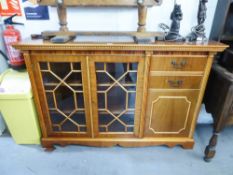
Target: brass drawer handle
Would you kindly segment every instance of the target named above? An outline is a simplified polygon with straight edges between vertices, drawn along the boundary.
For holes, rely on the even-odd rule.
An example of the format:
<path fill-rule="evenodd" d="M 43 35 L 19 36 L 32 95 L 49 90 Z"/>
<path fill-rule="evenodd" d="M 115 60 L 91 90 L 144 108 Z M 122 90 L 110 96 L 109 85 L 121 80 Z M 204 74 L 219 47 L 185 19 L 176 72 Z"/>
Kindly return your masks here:
<path fill-rule="evenodd" d="M 176 60 L 172 60 L 171 63 L 171 64 L 173 67 L 173 68 L 177 69 L 181 69 L 185 67 L 187 65 L 187 61 L 186 60 L 182 60 L 179 64 Z"/>
<path fill-rule="evenodd" d="M 170 87 L 177 88 L 181 87 L 183 84 L 183 80 L 168 80 L 168 83 Z"/>

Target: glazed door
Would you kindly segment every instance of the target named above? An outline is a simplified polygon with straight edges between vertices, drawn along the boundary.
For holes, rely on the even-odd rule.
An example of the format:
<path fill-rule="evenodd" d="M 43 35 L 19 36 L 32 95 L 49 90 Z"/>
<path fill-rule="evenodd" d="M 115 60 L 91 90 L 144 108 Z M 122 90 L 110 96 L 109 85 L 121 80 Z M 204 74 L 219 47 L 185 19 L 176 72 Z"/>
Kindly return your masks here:
<path fill-rule="evenodd" d="M 88 103 L 87 82 L 87 77 L 85 57 L 84 58 L 77 56 L 61 55 L 51 54 L 49 55 L 33 55 L 34 67 L 36 78 L 37 87 L 39 92 L 39 98 L 43 114 L 43 121 L 45 124 L 48 136 L 91 136 L 90 123 L 90 117 L 88 107 Z"/>
<path fill-rule="evenodd" d="M 147 104 L 146 121 L 145 136 L 150 137 L 185 137 L 189 136 L 190 129 L 193 117 L 199 91 L 198 90 L 176 91 L 158 91 L 153 89 L 149 89 Z"/>
<path fill-rule="evenodd" d="M 91 86 L 92 94 L 92 99 L 94 131 L 96 137 L 133 137 L 138 136 L 139 130 L 140 115 L 141 109 L 141 104 L 143 81 L 143 73 L 144 61 L 143 57 L 135 56 L 130 56 L 120 55 L 118 56 L 91 56 L 88 58 L 90 63 Z"/>

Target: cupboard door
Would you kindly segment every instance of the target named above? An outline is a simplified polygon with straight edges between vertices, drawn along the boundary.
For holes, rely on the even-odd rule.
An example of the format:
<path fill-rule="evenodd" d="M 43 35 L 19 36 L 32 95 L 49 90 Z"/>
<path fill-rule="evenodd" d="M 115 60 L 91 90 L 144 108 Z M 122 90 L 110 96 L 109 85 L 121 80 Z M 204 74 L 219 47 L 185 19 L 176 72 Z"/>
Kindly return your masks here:
<path fill-rule="evenodd" d="M 145 136 L 154 136 L 158 137 L 162 136 L 162 137 L 166 136 L 170 137 L 175 136 L 175 137 L 180 136 L 188 136 L 193 116 L 194 110 L 196 106 L 196 103 L 198 95 L 198 91 L 166 91 L 162 92 L 151 89 L 149 91 L 148 98 L 146 118 L 146 125 Z"/>
<path fill-rule="evenodd" d="M 35 67 L 37 84 L 39 88 L 40 102 L 42 107 L 44 120 L 47 127 L 48 135 L 51 136 L 85 136 L 90 135 L 89 113 L 85 106 L 88 106 L 87 101 L 86 84 L 84 80 L 86 79 L 85 64 L 83 60 L 74 56 L 70 56 L 64 55 L 65 56 L 56 55 L 58 56 L 50 55 L 38 55 L 34 56 L 35 60 Z"/>
<path fill-rule="evenodd" d="M 96 136 L 106 136 L 106 135 L 114 137 L 120 136 L 121 137 L 127 136 L 128 137 L 137 135 L 139 131 L 139 126 L 141 103 L 141 97 L 143 81 L 143 58 L 120 56 L 116 57 L 112 56 L 107 57 L 96 56 L 90 58 L 91 62 L 91 75 L 93 92 L 92 96 L 94 101 L 93 109 L 94 113 L 94 122 Z"/>

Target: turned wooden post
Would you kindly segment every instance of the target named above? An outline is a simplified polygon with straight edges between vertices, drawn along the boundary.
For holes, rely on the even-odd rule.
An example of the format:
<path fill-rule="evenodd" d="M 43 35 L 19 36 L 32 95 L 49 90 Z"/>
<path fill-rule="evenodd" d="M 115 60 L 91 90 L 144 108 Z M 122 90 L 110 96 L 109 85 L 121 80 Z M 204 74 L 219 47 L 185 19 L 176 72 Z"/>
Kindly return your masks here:
<path fill-rule="evenodd" d="M 138 0 L 138 27 L 137 31 L 140 32 L 144 32 L 146 31 L 146 27 L 147 11 L 147 6 L 145 6 L 144 1 L 145 0 Z"/>
<path fill-rule="evenodd" d="M 206 148 L 205 151 L 205 155 L 204 159 L 206 162 L 210 162 L 212 160 L 216 153 L 216 147 L 219 134 L 219 132 L 214 132 L 213 136 L 212 137 L 209 142 L 209 144 Z"/>
<path fill-rule="evenodd" d="M 60 31 L 68 31 L 67 22 L 67 8 L 64 4 L 63 0 L 57 0 L 58 3 L 56 4 L 58 5 L 57 9 L 59 20 L 60 27 Z"/>

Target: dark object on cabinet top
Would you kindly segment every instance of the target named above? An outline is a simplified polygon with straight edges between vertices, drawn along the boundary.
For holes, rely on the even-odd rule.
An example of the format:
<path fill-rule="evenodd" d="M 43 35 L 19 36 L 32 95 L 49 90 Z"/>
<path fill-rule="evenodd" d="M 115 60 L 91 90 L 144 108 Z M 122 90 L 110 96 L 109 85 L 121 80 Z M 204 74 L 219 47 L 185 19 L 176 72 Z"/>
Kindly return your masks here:
<path fill-rule="evenodd" d="M 175 4 L 174 8 L 171 14 L 171 15 L 170 19 L 171 17 L 172 22 L 169 33 L 168 34 L 165 38 L 165 40 L 173 41 L 177 41 L 182 40 L 182 38 L 179 33 L 180 29 L 180 22 L 183 18 L 183 14 L 181 9 L 181 5 Z"/>

